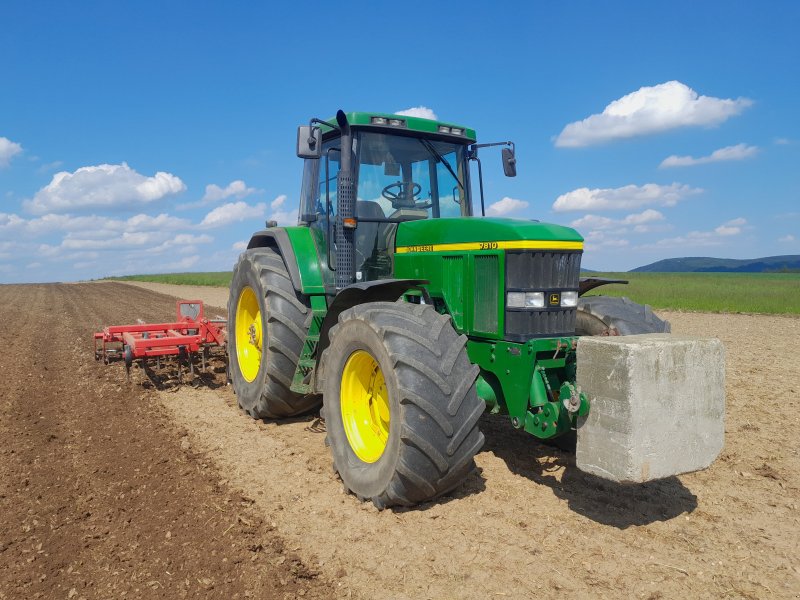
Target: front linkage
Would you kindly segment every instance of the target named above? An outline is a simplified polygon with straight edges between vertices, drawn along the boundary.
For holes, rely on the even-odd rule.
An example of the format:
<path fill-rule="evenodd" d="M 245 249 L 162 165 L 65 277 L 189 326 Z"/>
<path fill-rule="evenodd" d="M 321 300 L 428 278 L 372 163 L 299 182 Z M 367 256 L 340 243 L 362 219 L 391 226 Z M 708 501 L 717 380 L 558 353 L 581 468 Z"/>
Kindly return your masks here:
<path fill-rule="evenodd" d="M 478 378 L 477 392 L 493 413 L 509 414 L 513 427 L 524 430 L 540 439 L 549 439 L 561 436 L 575 428 L 578 416 L 586 416 L 589 411 L 589 399 L 575 386 L 576 363 L 575 352 L 577 337 L 560 337 L 556 338 L 534 339 L 524 343 L 472 340 L 467 343 L 467 350 L 471 361 L 480 367 L 481 373 Z"/>

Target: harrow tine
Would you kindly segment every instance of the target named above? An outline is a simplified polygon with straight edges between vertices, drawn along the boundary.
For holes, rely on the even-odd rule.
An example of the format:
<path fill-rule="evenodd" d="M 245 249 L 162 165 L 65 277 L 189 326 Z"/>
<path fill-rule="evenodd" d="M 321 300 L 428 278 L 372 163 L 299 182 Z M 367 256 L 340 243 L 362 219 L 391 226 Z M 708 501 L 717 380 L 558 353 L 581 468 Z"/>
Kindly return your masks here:
<path fill-rule="evenodd" d="M 126 381 L 129 382 L 131 381 L 130 373 L 133 360 L 133 353 L 129 345 L 125 344 L 123 348 L 123 357 L 126 370 Z"/>

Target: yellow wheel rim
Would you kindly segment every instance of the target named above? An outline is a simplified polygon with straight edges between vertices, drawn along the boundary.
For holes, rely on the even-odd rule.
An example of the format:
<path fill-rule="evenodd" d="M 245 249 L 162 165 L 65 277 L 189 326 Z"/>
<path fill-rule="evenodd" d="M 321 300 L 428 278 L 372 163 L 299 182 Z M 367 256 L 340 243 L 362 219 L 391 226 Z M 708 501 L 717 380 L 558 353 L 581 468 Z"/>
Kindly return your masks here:
<path fill-rule="evenodd" d="M 349 357 L 344 367 L 341 380 L 340 401 L 343 424 L 346 435 L 352 449 L 358 458 L 367 463 L 373 463 L 379 459 L 385 450 L 389 438 L 390 416 L 389 397 L 381 368 L 375 359 L 366 351 L 358 350 Z"/>
<path fill-rule="evenodd" d="M 241 291 L 237 302 L 235 320 L 235 334 L 236 352 L 239 368 L 245 380 L 250 383 L 255 380 L 260 368 L 262 353 L 262 321 L 258 299 L 252 288 L 244 287 Z"/>

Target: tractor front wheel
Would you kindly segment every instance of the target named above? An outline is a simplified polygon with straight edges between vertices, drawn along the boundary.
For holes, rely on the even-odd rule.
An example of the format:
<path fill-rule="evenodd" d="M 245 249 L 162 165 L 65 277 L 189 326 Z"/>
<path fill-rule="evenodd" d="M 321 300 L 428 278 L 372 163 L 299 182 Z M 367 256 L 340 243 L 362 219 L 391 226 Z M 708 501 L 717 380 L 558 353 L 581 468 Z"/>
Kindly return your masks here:
<path fill-rule="evenodd" d="M 477 397 L 475 385 L 478 368 L 470 363 L 466 351 L 466 337 L 455 332 L 448 317 L 437 313 L 431 306 L 399 302 L 395 303 L 378 302 L 360 305 L 343 312 L 330 332 L 331 343 L 323 357 L 325 419 L 334 465 L 346 488 L 363 500 L 370 500 L 379 508 L 397 505 L 412 505 L 429 500 L 453 489 L 474 469 L 474 455 L 482 447 L 484 438 L 477 424 L 486 404 Z"/>
<path fill-rule="evenodd" d="M 230 376 L 240 407 L 253 418 L 277 418 L 293 416 L 307 411 L 319 405 L 319 397 L 296 394 L 290 388 L 307 330 L 305 323 L 310 312 L 307 298 L 295 291 L 281 256 L 270 247 L 245 250 L 234 268 L 228 306 L 228 339 Z"/>

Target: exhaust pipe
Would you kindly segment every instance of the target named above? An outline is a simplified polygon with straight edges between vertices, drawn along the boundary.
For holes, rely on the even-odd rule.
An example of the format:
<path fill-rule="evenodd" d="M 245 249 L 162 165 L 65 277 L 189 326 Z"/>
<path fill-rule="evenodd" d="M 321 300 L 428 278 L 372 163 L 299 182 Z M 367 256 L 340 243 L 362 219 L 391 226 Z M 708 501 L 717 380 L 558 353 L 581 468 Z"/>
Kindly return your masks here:
<path fill-rule="evenodd" d="M 335 282 L 337 290 L 349 286 L 355 282 L 355 250 L 354 246 L 355 234 L 355 189 L 352 154 L 352 135 L 345 113 L 339 109 L 336 116 L 337 123 L 341 132 L 341 142 L 340 167 L 337 177 L 336 251 L 336 263 Z"/>

